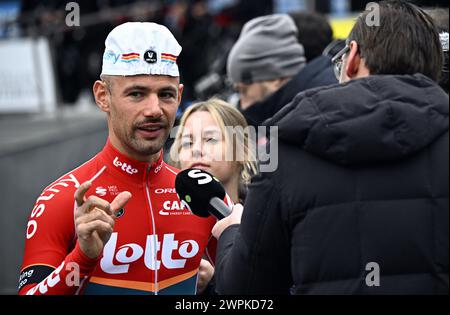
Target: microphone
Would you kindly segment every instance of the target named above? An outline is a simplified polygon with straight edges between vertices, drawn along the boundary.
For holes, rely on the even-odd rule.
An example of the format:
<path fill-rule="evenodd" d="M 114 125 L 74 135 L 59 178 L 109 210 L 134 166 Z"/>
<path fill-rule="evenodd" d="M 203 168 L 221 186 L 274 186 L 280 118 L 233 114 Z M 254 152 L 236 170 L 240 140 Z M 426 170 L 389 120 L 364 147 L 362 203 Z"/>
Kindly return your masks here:
<path fill-rule="evenodd" d="M 223 200 L 226 195 L 225 189 L 215 177 L 206 171 L 198 169 L 187 169 L 177 174 L 175 182 L 175 188 L 181 203 L 195 215 L 206 218 L 211 214 L 220 220 L 227 216 L 231 213 L 231 209 L 227 206 Z"/>

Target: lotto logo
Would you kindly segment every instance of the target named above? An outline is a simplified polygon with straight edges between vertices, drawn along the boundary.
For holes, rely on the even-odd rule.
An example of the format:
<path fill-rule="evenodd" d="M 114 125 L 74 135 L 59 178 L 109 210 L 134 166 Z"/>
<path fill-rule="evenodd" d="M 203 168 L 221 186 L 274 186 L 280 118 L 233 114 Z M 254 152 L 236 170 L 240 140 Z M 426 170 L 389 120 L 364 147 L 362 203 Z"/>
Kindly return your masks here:
<path fill-rule="evenodd" d="M 192 240 L 179 241 L 175 240 L 175 234 L 165 234 L 161 243 L 156 235 L 147 235 L 145 248 L 135 243 L 126 244 L 117 248 L 118 238 L 118 233 L 114 231 L 104 249 L 103 256 L 100 262 L 100 267 L 105 273 L 114 274 L 122 274 L 128 272 L 131 263 L 137 262 L 143 257 L 144 263 L 147 268 L 151 270 L 160 270 L 161 264 L 168 269 L 177 269 L 184 268 L 187 260 L 196 256 L 199 252 L 199 246 L 197 242 Z M 161 261 L 157 259 L 158 254 L 161 250 Z M 174 256 L 180 257 L 182 258 L 174 258 Z"/>
<path fill-rule="evenodd" d="M 121 163 L 123 162 L 119 161 L 118 157 L 114 157 L 116 158 L 113 161 L 114 166 L 115 166 L 119 168 L 123 171 L 131 175 L 138 173 L 138 170 L 134 168 L 126 163 Z"/>

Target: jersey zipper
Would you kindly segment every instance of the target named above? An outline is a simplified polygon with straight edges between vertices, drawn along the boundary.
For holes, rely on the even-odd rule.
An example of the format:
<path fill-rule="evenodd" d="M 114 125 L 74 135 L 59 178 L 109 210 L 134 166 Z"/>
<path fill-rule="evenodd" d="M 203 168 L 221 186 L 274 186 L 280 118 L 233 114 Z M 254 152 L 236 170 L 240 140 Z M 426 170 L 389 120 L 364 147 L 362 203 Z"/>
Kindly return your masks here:
<path fill-rule="evenodd" d="M 152 166 L 148 166 L 146 173 L 145 182 L 146 180 L 145 186 L 146 188 L 147 200 L 149 204 L 152 223 L 153 234 L 156 236 L 152 238 L 154 243 L 153 246 L 153 253 L 152 253 L 155 265 L 155 295 L 158 295 L 158 273 L 157 254 L 158 250 L 157 249 L 157 235 L 156 228 L 153 211 L 151 199 L 150 195 L 149 182 L 149 174 Z"/>

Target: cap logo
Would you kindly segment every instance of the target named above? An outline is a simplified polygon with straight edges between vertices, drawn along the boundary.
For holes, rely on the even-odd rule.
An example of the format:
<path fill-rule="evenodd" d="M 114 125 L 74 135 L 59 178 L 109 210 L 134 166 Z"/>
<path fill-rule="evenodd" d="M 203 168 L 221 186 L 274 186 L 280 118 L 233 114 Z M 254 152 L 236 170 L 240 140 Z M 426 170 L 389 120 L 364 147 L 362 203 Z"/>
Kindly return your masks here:
<path fill-rule="evenodd" d="M 162 25 L 151 22 L 126 22 L 115 27 L 108 35 L 105 41 L 105 50 L 103 58 L 101 75 L 119 75 L 123 76 L 150 75 L 154 76 L 159 75 L 178 77 L 180 76 L 179 70 L 176 60 L 182 50 L 182 48 L 168 28 Z M 165 53 L 164 57 L 160 53 Z"/>
<path fill-rule="evenodd" d="M 139 61 L 140 54 L 138 53 L 129 53 L 127 54 L 122 54 L 122 56 L 121 61 L 129 63 L 130 62 Z"/>
<path fill-rule="evenodd" d="M 109 51 L 105 51 L 103 58 L 104 63 L 105 62 L 109 62 L 113 64 L 115 64 L 118 60 L 120 56 L 120 54 L 116 54 L 112 51 L 111 50 Z"/>
<path fill-rule="evenodd" d="M 162 53 L 161 56 L 161 60 L 162 62 L 166 62 L 171 64 L 176 63 L 177 59 L 177 56 L 170 54 L 166 53 Z"/>
<path fill-rule="evenodd" d="M 157 55 L 155 51 L 151 50 L 147 50 L 144 54 L 144 60 L 148 63 L 152 64 L 157 62 Z"/>

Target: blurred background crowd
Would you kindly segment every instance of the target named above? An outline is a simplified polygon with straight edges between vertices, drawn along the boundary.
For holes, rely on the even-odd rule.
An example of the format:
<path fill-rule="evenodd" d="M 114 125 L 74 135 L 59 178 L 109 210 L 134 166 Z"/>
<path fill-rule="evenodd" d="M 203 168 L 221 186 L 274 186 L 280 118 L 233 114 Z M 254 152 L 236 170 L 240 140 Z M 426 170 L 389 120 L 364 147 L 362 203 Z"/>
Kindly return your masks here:
<path fill-rule="evenodd" d="M 242 26 L 253 18 L 274 13 L 289 13 L 298 27 L 298 41 L 303 45 L 305 62 L 309 63 L 321 55 L 328 55 L 325 68 L 333 81 L 331 57 L 341 50 L 357 16 L 370 1 L 364 0 L 97 0 L 61 1 L 57 0 L 0 0 L 0 176 L 3 180 L 0 189 L 3 210 L 7 212 L 0 220 L 0 294 L 15 294 L 27 219 L 37 196 L 47 184 L 90 158 L 104 145 L 107 135 L 105 117 L 95 106 L 92 95 L 92 85 L 100 76 L 105 38 L 114 27 L 128 21 L 153 21 L 167 26 L 184 48 L 178 60 L 182 82 L 185 86 L 179 117 L 194 102 L 217 96 L 239 107 L 238 94 L 227 73 L 227 59 L 241 32 Z M 294 75 L 290 85 L 298 84 L 296 90 L 289 91 L 289 85 L 269 101 L 276 105 L 273 110 L 277 110 L 300 91 L 308 88 L 308 82 L 313 86 L 314 80 L 306 80 Z M 442 30 L 448 32 L 448 0 L 413 0 L 421 7 L 443 9 L 433 17 Z M 274 113 L 257 111 L 264 106 L 254 106 L 250 110 L 240 107 L 249 123 L 257 125 Z M 80 10 L 80 26 L 68 26 L 67 21 L 68 3 L 77 4 Z M 88 112 L 75 112 L 77 108 L 87 108 Z M 447 87 L 448 92 L 448 56 L 447 52 Z M 322 81 L 317 86 L 333 83 Z"/>
<path fill-rule="evenodd" d="M 76 1 L 80 9 L 80 27 L 70 27 L 66 25 L 66 6 L 69 1 L 0 0 L 0 41 L 18 37 L 29 37 L 34 38 L 44 36 L 48 38 L 54 67 L 58 104 L 74 104 L 81 99 L 90 99 L 92 83 L 99 77 L 105 37 L 115 26 L 127 21 L 153 21 L 168 26 L 184 49 L 178 61 L 185 86 L 184 105 L 196 99 L 204 99 L 218 93 L 226 95 L 231 92 L 227 89 L 225 77 L 227 55 L 238 36 L 243 25 L 252 18 L 273 13 L 290 13 L 294 16 L 300 11 L 310 11 L 324 14 L 331 23 L 335 38 L 344 37 L 351 27 L 352 12 L 360 12 L 369 1 L 359 0 L 157 0 L 148 1 L 128 0 L 82 0 Z M 419 5 L 432 7 L 436 6 L 448 7 L 448 1 L 441 0 L 415 1 Z M 334 38 L 330 32 L 328 36 L 317 38 L 316 46 L 324 48 Z M 316 27 L 318 22 L 312 21 L 305 26 Z"/>

